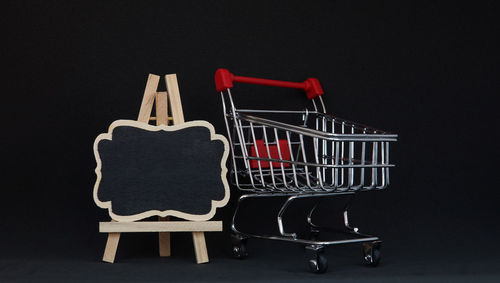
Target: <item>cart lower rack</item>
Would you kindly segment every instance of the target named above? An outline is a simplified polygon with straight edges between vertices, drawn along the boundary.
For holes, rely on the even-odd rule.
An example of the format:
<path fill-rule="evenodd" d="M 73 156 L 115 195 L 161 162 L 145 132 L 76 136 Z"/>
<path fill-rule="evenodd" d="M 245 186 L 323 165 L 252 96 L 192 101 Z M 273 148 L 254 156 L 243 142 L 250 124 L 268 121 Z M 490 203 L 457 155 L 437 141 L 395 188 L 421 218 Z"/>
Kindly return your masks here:
<path fill-rule="evenodd" d="M 354 196 L 358 192 L 385 189 L 389 184 L 389 169 L 395 165 L 389 163 L 389 144 L 397 140 L 397 135 L 345 120 L 327 114 L 322 98 L 323 91 L 317 79 L 311 78 L 299 83 L 235 76 L 225 69 L 218 69 L 215 78 L 217 91 L 221 93 L 225 121 L 232 150 L 231 181 L 238 189 L 248 193 L 240 197 L 232 220 L 233 253 L 236 258 L 247 257 L 246 244 L 247 239 L 253 237 L 295 242 L 305 245 L 307 250 L 311 255 L 308 264 L 312 272 L 324 272 L 327 268 L 327 261 L 323 254 L 325 246 L 338 244 L 363 243 L 364 259 L 367 264 L 376 266 L 380 260 L 380 239 L 360 232 L 349 225 L 348 212 L 352 196 L 343 210 L 344 227 L 342 232 L 347 233 L 351 237 L 342 240 L 320 241 L 316 239 L 321 230 L 328 230 L 313 223 L 312 219 L 317 208 L 317 204 L 310 210 L 306 219 L 311 231 L 311 239 L 300 239 L 296 233 L 289 233 L 284 227 L 282 218 L 289 205 L 295 200 L 305 198 L 314 198 L 318 200 L 327 197 L 346 195 Z M 312 103 L 314 110 L 292 111 L 236 109 L 231 92 L 234 82 L 303 89 Z M 285 197 L 286 199 L 277 216 L 277 223 L 280 234 L 274 236 L 258 235 L 241 232 L 236 225 L 236 217 L 239 211 L 241 202 L 247 199 L 255 199 L 265 197 Z"/>

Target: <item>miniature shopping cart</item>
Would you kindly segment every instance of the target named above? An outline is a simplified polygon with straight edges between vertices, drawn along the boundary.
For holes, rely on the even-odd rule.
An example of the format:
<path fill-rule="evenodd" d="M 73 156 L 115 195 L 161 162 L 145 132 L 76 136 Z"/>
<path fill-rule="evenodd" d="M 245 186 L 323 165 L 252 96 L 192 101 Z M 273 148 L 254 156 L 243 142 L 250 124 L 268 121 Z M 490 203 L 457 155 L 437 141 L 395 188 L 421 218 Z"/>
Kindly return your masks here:
<path fill-rule="evenodd" d="M 365 263 L 376 267 L 380 260 L 380 238 L 364 234 L 349 224 L 348 209 L 353 196 L 358 192 L 385 189 L 389 183 L 389 169 L 395 165 L 389 163 L 389 144 L 397 140 L 397 135 L 341 119 L 327 113 L 322 98 L 323 91 L 318 79 L 310 78 L 300 83 L 236 76 L 225 69 L 218 69 L 215 76 L 216 88 L 221 94 L 225 121 L 232 150 L 231 181 L 238 189 L 250 193 L 240 196 L 232 221 L 233 255 L 238 258 L 247 257 L 246 240 L 252 237 L 288 241 L 305 245 L 309 255 L 308 262 L 309 268 L 314 272 L 324 272 L 327 268 L 327 262 L 323 252 L 325 246 L 352 243 L 362 243 Z M 317 203 L 310 209 L 306 220 L 310 228 L 311 236 L 305 239 L 287 231 L 283 224 L 282 218 L 290 203 L 300 198 L 320 198 L 341 195 L 352 196 L 343 211 L 343 232 L 349 236 L 340 240 L 316 240 L 323 228 L 317 225 L 313 221 Z M 304 90 L 314 109 L 297 111 L 259 110 L 236 109 L 231 92 L 234 82 L 291 88 Z M 277 216 L 279 235 L 268 236 L 241 232 L 236 225 L 236 219 L 241 203 L 244 199 L 281 196 L 287 198 Z"/>

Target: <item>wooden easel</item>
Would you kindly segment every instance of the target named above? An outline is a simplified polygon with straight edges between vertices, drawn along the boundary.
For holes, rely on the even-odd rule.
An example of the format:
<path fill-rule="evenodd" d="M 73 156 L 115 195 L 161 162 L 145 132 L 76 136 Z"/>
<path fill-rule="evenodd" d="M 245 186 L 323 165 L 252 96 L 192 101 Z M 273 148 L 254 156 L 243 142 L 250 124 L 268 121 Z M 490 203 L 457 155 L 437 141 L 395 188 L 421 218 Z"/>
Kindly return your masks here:
<path fill-rule="evenodd" d="M 136 222 L 118 222 L 113 220 L 110 222 L 100 222 L 99 231 L 104 233 L 108 233 L 108 237 L 104 254 L 102 261 L 113 263 L 115 258 L 120 236 L 122 232 L 159 232 L 159 255 L 163 257 L 167 257 L 171 255 L 170 232 L 192 232 L 193 241 L 197 264 L 209 262 L 204 233 L 206 231 L 222 231 L 222 221 L 169 221 L 169 216 L 166 217 L 158 217 L 158 222 L 150 222 L 146 221 Z M 170 74 L 165 76 L 167 92 L 158 92 L 157 89 L 159 84 L 160 76 L 149 74 L 145 90 L 138 117 L 139 122 L 149 123 L 149 121 L 156 121 L 156 125 L 169 125 L 169 122 L 174 125 L 184 123 L 184 118 L 176 74 Z M 155 104 L 156 117 L 152 117 L 151 114 L 153 108 L 153 104 Z M 168 115 L 168 102 L 170 102 L 171 116 Z"/>

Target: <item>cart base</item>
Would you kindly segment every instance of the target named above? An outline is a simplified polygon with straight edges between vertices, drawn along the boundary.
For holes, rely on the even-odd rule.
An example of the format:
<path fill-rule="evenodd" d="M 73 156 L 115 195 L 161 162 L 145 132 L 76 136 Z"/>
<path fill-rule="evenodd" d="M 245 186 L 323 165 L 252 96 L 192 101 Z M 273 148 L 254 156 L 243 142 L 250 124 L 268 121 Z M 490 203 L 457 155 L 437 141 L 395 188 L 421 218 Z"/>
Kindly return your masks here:
<path fill-rule="evenodd" d="M 363 260 L 366 265 L 373 266 L 377 266 L 381 259 L 381 255 L 380 251 L 381 241 L 379 237 L 360 233 L 358 229 L 350 226 L 348 216 L 348 209 L 353 198 L 351 197 L 344 209 L 343 218 L 344 216 L 344 229 L 336 229 L 321 227 L 313 223 L 312 217 L 317 207 L 317 203 L 310 211 L 307 218 L 307 222 L 311 229 L 311 234 L 310 239 L 299 238 L 296 233 L 286 233 L 282 221 L 282 217 L 290 202 L 297 198 L 308 197 L 323 197 L 326 195 L 300 196 L 288 196 L 288 198 L 281 208 L 278 217 L 278 227 L 281 235 L 261 235 L 241 232 L 236 227 L 235 221 L 241 201 L 247 198 L 258 197 L 263 197 L 263 195 L 244 195 L 240 197 L 233 217 L 232 228 L 232 250 L 234 258 L 243 259 L 249 256 L 246 245 L 248 238 L 254 238 L 274 240 L 297 243 L 306 246 L 307 264 L 311 272 L 318 273 L 326 272 L 328 267 L 326 258 L 324 254 L 326 246 L 335 245 L 362 243 L 363 249 Z M 338 240 L 317 240 L 321 231 L 333 232 L 339 234 L 345 235 L 348 237 Z M 272 196 L 281 196 L 279 195 L 269 195 Z"/>

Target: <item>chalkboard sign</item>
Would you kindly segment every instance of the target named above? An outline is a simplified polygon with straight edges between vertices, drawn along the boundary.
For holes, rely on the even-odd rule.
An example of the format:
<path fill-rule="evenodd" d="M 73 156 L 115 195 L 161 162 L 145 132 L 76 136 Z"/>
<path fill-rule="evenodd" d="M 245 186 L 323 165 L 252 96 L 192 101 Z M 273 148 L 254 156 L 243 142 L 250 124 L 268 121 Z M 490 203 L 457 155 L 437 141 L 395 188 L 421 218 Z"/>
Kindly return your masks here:
<path fill-rule="evenodd" d="M 213 126 L 205 121 L 194 121 L 172 126 L 153 126 L 145 123 L 129 120 L 117 120 L 110 125 L 108 133 L 100 134 L 94 142 L 94 152 L 97 164 L 96 171 L 97 179 L 93 190 L 94 199 L 97 205 L 108 210 L 112 219 L 119 221 L 134 221 L 153 216 L 173 216 L 189 220 L 201 221 L 210 219 L 214 216 L 216 208 L 226 205 L 229 199 L 229 188 L 226 176 L 227 170 L 225 165 L 229 151 L 228 143 L 225 137 L 215 133 Z"/>

